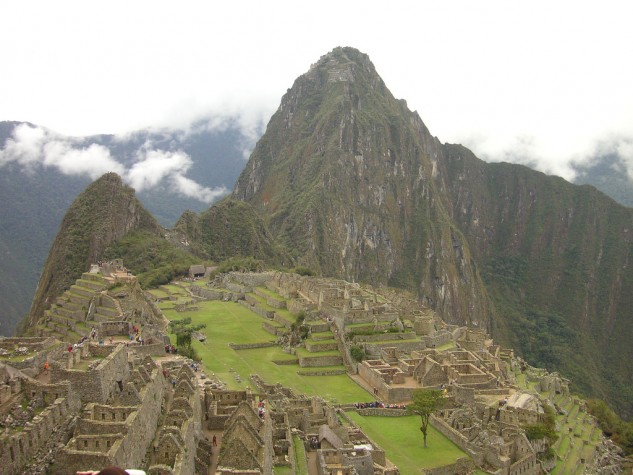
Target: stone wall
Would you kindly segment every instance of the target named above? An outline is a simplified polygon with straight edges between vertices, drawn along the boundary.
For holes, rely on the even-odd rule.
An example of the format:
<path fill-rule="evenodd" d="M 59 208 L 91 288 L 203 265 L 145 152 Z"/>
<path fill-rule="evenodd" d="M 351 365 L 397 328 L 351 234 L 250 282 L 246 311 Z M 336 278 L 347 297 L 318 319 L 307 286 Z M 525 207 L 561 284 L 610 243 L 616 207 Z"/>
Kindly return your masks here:
<path fill-rule="evenodd" d="M 229 343 L 229 347 L 235 350 L 253 349 L 258 348 L 263 348 L 276 346 L 276 342 L 260 342 L 256 343 L 244 344 Z"/>
<path fill-rule="evenodd" d="M 453 339 L 453 335 L 449 332 L 439 332 L 431 336 L 423 336 L 422 339 L 424 341 L 427 348 L 433 348 L 441 346 L 450 343 Z"/>
<path fill-rule="evenodd" d="M 231 280 L 246 286 L 255 287 L 261 286 L 265 286 L 267 282 L 273 279 L 273 273 L 271 272 L 252 273 L 230 272 L 228 275 Z"/>
<path fill-rule="evenodd" d="M 372 355 L 379 355 L 381 348 L 386 346 L 391 347 L 395 347 L 399 350 L 405 353 L 409 353 L 412 351 L 420 351 L 426 348 L 425 343 L 422 341 L 407 342 L 397 341 L 390 341 L 384 344 L 366 343 L 364 344 L 366 352 Z"/>
<path fill-rule="evenodd" d="M 338 350 L 338 346 L 336 342 L 332 342 L 324 343 L 317 341 L 306 341 L 305 345 L 307 350 L 311 352 L 330 351 L 334 351 Z"/>
<path fill-rule="evenodd" d="M 440 467 L 433 468 L 429 469 L 422 469 L 422 473 L 426 475 L 466 475 L 472 473 L 476 468 L 473 460 L 467 457 L 464 457 L 459 459 L 454 463 Z"/>
<path fill-rule="evenodd" d="M 381 333 L 366 335 L 354 335 L 354 342 L 373 342 L 377 341 L 406 340 L 412 340 L 417 338 L 416 334 L 412 332 L 384 332 L 386 333 Z"/>
<path fill-rule="evenodd" d="M 218 289 L 209 288 L 205 288 L 195 285 L 190 287 L 191 293 L 202 298 L 210 300 L 217 300 L 232 299 L 232 293 L 223 291 Z"/>
<path fill-rule="evenodd" d="M 153 356 L 157 356 L 157 357 L 165 355 L 165 345 L 162 343 L 154 343 L 152 344 L 148 344 L 138 345 L 131 347 L 134 352 L 142 356 L 146 355 Z"/>
<path fill-rule="evenodd" d="M 340 356 L 316 356 L 312 357 L 305 357 L 299 358 L 299 363 L 300 367 L 330 366 L 334 366 L 343 364 L 342 357 Z"/>
<path fill-rule="evenodd" d="M 440 432 L 470 456 L 474 461 L 476 465 L 481 466 L 484 460 L 484 457 L 480 450 L 470 444 L 465 436 L 451 427 L 442 419 L 432 415 L 430 421 L 434 428 Z"/>
<path fill-rule="evenodd" d="M 512 464 L 510 468 L 509 475 L 537 475 L 541 473 L 541 467 L 536 458 L 535 454 L 531 454 L 524 457 L 518 461 Z"/>
<path fill-rule="evenodd" d="M 147 380 L 139 392 L 131 382 L 124 385 L 123 396 L 127 390 L 134 392 L 134 398 L 139 403 L 134 406 L 110 406 L 106 404 L 88 404 L 78 425 L 75 436 L 59 454 L 56 461 L 57 470 L 64 469 L 65 473 L 71 473 L 93 467 L 102 467 L 108 465 L 139 467 L 154 436 L 161 411 L 161 404 L 166 383 L 157 367 L 153 368 L 150 375 L 143 365 L 142 368 L 137 368 Z M 114 351 L 112 355 L 118 357 L 121 352 Z M 127 365 L 127 352 L 123 351 L 125 355 Z M 92 465 L 97 462 L 101 465 Z"/>
<path fill-rule="evenodd" d="M 23 473 L 23 469 L 37 451 L 46 445 L 64 422 L 77 408 L 77 403 L 71 398 L 62 397 L 57 399 L 49 405 L 38 415 L 31 420 L 29 425 L 22 430 L 8 437 L 0 437 L 0 455 L 2 462 L 0 466 L 0 475 Z"/>
<path fill-rule="evenodd" d="M 113 336 L 117 336 L 121 335 L 128 336 L 131 332 L 132 323 L 125 321 L 110 321 L 99 323 L 99 336 L 102 337 Z"/>
<path fill-rule="evenodd" d="M 240 300 L 239 303 L 245 306 L 250 310 L 263 318 L 272 319 L 275 317 L 275 312 L 267 310 L 259 306 L 259 302 L 251 297 L 250 299 L 253 303 L 249 303 L 249 295 L 246 295 L 247 299 L 245 300 Z"/>
<path fill-rule="evenodd" d="M 124 381 L 128 379 L 129 371 L 127 360 L 127 348 L 123 345 L 119 345 L 113 348 L 108 346 L 108 351 L 112 352 L 102 360 L 97 367 L 89 371 L 78 370 L 70 369 L 71 370 L 64 369 L 59 365 L 51 365 L 50 373 L 52 382 L 70 381 L 74 392 L 79 395 L 82 401 L 91 402 L 105 403 L 110 394 L 118 387 L 117 381 Z M 89 350 L 97 354 L 107 347 L 92 346 Z"/>

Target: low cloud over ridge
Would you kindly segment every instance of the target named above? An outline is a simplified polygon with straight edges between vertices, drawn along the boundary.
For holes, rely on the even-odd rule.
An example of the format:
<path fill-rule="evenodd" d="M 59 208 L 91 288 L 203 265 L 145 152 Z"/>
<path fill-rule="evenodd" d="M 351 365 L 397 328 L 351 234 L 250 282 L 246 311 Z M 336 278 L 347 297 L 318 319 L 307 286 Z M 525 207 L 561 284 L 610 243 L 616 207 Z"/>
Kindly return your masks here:
<path fill-rule="evenodd" d="M 137 191 L 146 191 L 163 184 L 172 192 L 209 204 L 229 192 L 225 187 L 206 187 L 185 175 L 194 163 L 191 157 L 183 151 L 167 151 L 154 148 L 151 142 L 147 142 L 137 150 L 131 164 L 123 164 L 115 158 L 107 147 L 97 144 L 84 145 L 81 140 L 61 136 L 44 128 L 21 123 L 13 131 L 12 137 L 7 140 L 4 149 L 0 151 L 0 168 L 10 163 L 16 163 L 25 173 L 33 173 L 38 167 L 53 168 L 66 175 L 87 176 L 94 180 L 105 173 L 114 172 L 122 176 L 123 180 Z"/>

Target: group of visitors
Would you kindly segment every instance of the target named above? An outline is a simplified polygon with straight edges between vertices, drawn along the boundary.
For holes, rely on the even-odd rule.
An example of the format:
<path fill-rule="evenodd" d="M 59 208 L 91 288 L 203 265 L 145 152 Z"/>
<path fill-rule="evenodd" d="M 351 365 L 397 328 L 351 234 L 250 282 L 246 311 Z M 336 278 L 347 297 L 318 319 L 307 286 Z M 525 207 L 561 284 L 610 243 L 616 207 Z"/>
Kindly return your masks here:
<path fill-rule="evenodd" d="M 406 405 L 402 404 L 386 404 L 382 402 L 378 401 L 374 401 L 372 402 L 358 402 L 354 403 L 355 408 L 359 409 L 372 408 L 400 409 L 406 409 Z"/>
<path fill-rule="evenodd" d="M 261 401 L 259 402 L 258 403 L 258 414 L 261 419 L 263 419 L 265 415 L 266 411 L 266 405 L 265 401 Z"/>
<path fill-rule="evenodd" d="M 177 349 L 174 345 L 168 344 L 166 345 L 165 346 L 165 352 L 169 354 L 177 354 L 178 350 Z"/>

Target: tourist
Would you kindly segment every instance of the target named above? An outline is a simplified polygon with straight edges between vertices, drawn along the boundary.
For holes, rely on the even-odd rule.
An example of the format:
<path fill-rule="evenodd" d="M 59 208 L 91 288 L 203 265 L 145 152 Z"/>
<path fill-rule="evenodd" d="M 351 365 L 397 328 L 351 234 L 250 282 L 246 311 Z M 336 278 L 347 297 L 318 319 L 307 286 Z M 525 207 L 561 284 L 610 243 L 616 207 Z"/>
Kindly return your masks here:
<path fill-rule="evenodd" d="M 212 442 L 213 446 L 217 446 L 217 440 L 216 435 L 213 435 Z"/>
<path fill-rule="evenodd" d="M 49 363 L 47 360 L 44 364 L 44 374 L 46 374 L 47 375 L 49 371 Z"/>

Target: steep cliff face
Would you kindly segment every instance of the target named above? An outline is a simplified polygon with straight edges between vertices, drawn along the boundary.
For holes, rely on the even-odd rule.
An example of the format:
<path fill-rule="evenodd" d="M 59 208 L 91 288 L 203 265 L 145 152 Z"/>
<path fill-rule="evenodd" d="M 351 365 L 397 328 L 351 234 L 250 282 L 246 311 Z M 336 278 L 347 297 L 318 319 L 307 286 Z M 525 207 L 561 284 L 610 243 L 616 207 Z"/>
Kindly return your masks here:
<path fill-rule="evenodd" d="M 89 265 L 99 260 L 102 256 L 105 249 L 113 242 L 133 230 L 146 230 L 150 232 L 160 234 L 162 230 L 153 217 L 147 212 L 136 198 L 133 189 L 123 184 L 120 177 L 113 173 L 108 173 L 89 185 L 84 192 L 79 195 L 68 210 L 63 220 L 59 231 L 54 241 L 43 269 L 29 314 L 23 323 L 23 330 L 34 325 L 50 303 L 76 280 L 81 274 L 89 269 Z"/>
<path fill-rule="evenodd" d="M 447 199 L 436 185 L 437 162 L 442 146 L 428 131 L 418 116 L 391 95 L 367 56 L 351 48 L 338 48 L 322 58 L 304 75 L 298 78 L 282 100 L 235 187 L 232 197 L 248 202 L 261 213 L 274 236 L 291 251 L 296 260 L 327 275 L 418 289 L 421 297 L 451 321 L 486 326 L 489 319 L 488 297 L 471 256 L 468 244 L 450 218 Z"/>
<path fill-rule="evenodd" d="M 584 392 L 600 396 L 608 400 L 630 418 L 633 414 L 633 373 L 630 368 L 633 352 L 631 337 L 633 333 L 633 270 L 631 266 L 633 251 L 633 210 L 619 205 L 592 187 L 572 185 L 560 178 L 547 176 L 524 167 L 501 163 L 487 165 L 462 146 L 447 145 L 442 165 L 444 184 L 452 201 L 451 216 L 466 237 L 499 312 L 497 336 L 514 344 L 535 364 L 558 369 L 573 379 L 574 385 Z"/>

